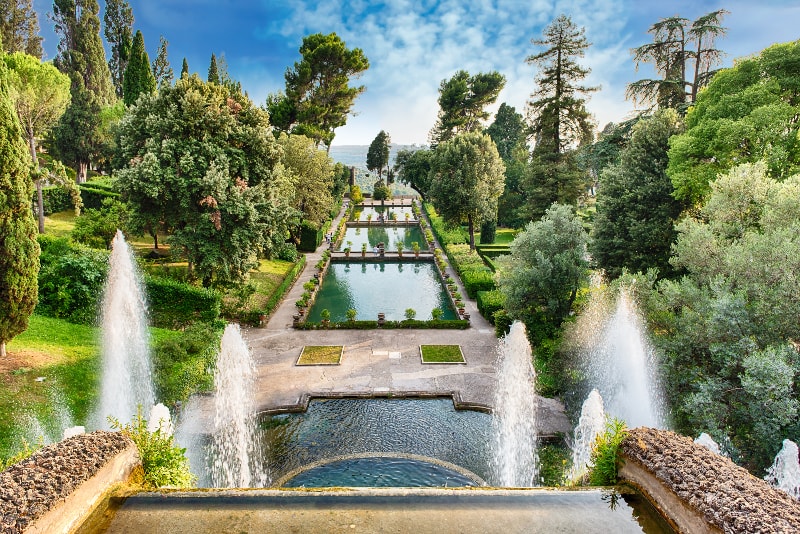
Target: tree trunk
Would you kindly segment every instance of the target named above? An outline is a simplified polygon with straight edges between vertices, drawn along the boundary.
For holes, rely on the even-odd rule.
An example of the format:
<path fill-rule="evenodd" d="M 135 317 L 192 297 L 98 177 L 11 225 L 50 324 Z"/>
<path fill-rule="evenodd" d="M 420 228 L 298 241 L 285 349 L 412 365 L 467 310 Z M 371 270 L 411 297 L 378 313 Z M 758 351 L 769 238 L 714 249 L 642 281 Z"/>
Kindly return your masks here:
<path fill-rule="evenodd" d="M 76 180 L 77 184 L 85 183 L 87 179 L 88 162 L 79 162 L 77 171 Z"/>
<path fill-rule="evenodd" d="M 37 195 L 37 208 L 38 230 L 40 234 L 45 232 L 44 222 L 45 224 L 44 218 L 43 197 L 41 180 L 38 176 L 39 167 L 36 152 L 36 145 L 35 138 L 31 135 L 28 140 L 33 166 L 37 176 L 35 180 Z"/>
<path fill-rule="evenodd" d="M 6 345 L 5 341 L 0 341 L 0 358 L 4 358 L 7 356 Z"/>
<path fill-rule="evenodd" d="M 472 215 L 468 215 L 468 220 L 469 242 L 471 252 L 475 250 L 474 235 L 474 223 Z"/>
<path fill-rule="evenodd" d="M 153 239 L 154 243 L 154 250 L 158 250 L 158 235 L 156 230 L 152 230 L 151 229 L 150 234 Z"/>

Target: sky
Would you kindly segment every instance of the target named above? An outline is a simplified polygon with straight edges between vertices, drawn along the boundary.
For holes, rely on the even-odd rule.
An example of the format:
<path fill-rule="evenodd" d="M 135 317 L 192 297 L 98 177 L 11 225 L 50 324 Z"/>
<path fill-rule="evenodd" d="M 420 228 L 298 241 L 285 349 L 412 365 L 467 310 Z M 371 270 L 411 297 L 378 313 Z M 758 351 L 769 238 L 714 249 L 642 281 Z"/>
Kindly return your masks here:
<path fill-rule="evenodd" d="M 361 48 L 371 64 L 369 69 L 351 83 L 367 87 L 357 99 L 346 125 L 337 129 L 333 145 L 368 145 L 382 129 L 390 134 L 393 144 L 425 144 L 437 117 L 439 84 L 463 68 L 471 74 L 495 70 L 506 76 L 506 84 L 492 110 L 503 101 L 524 115 L 528 98 L 535 88 L 536 67 L 526 63 L 526 57 L 543 50 L 530 42 L 541 37 L 544 27 L 563 12 L 584 29 L 591 45 L 579 63 L 591 69 L 585 85 L 601 87 L 588 100 L 587 106 L 599 129 L 609 122 L 619 122 L 635 111 L 632 103 L 625 100 L 625 86 L 633 81 L 654 76 L 646 65 L 636 71 L 630 49 L 652 41 L 648 28 L 663 17 L 680 16 L 691 20 L 720 8 L 731 12 L 722 21 L 729 31 L 717 44 L 726 54 L 722 66 L 730 67 L 735 59 L 756 54 L 771 44 L 799 39 L 800 0 L 488 0 L 128 0 L 135 17 L 134 30 L 141 30 L 152 62 L 162 34 L 169 42 L 168 53 L 172 67 L 178 76 L 184 56 L 191 70 L 206 78 L 211 55 L 224 56 L 230 77 L 240 82 L 255 104 L 264 104 L 268 95 L 285 89 L 284 72 L 300 59 L 299 48 L 305 35 L 336 32 L 350 48 Z M 43 35 L 46 59 L 56 56 L 58 39 L 46 14 L 52 12 L 52 1 L 34 0 Z"/>

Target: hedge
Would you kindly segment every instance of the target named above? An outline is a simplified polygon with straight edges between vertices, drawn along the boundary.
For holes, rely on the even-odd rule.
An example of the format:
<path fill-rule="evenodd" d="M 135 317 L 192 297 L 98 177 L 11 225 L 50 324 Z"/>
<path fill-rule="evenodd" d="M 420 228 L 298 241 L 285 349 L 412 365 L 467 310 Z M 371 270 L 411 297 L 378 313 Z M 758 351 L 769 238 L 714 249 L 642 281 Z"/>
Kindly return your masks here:
<path fill-rule="evenodd" d="M 494 315 L 495 312 L 503 309 L 505 298 L 503 293 L 498 290 L 484 291 L 477 291 L 477 307 L 482 316 L 487 319 L 490 323 L 494 324 L 495 320 Z"/>
<path fill-rule="evenodd" d="M 469 243 L 469 238 L 468 234 L 462 227 L 448 227 L 440 216 L 436 212 L 434 207 L 430 204 L 426 202 L 423 206 L 431 224 L 431 228 L 440 245 L 445 247 L 449 244 L 458 244 Z"/>
<path fill-rule="evenodd" d="M 197 321 L 210 322 L 219 318 L 221 306 L 221 295 L 213 290 L 194 286 L 172 279 L 145 275 L 145 286 L 150 314 L 150 321 L 152 326 L 175 329 L 182 328 Z"/>
<path fill-rule="evenodd" d="M 491 268 L 487 267 L 483 259 L 477 252 L 470 250 L 468 245 L 456 244 L 452 244 L 445 247 L 445 252 L 451 264 L 458 274 L 461 279 L 468 296 L 475 299 L 478 291 L 489 291 L 495 289 L 495 285 Z"/>
<path fill-rule="evenodd" d="M 298 250 L 304 252 L 314 252 L 322 242 L 324 236 L 330 228 L 331 222 L 329 219 L 320 227 L 315 223 L 308 221 L 303 221 L 301 225 L 300 234 L 300 242 L 298 246 Z"/>
<path fill-rule="evenodd" d="M 50 215 L 58 212 L 70 210 L 74 208 L 69 192 L 64 188 L 57 186 L 49 186 L 42 189 L 43 196 L 44 212 L 45 215 Z M 36 205 L 36 192 L 32 198 L 32 206 Z"/>
<path fill-rule="evenodd" d="M 496 288 L 492 271 L 486 265 L 479 268 L 471 268 L 463 271 L 460 275 L 462 282 L 467 293 L 470 298 L 476 298 L 478 291 L 490 291 Z"/>
<path fill-rule="evenodd" d="M 119 193 L 109 190 L 108 186 L 88 182 L 79 185 L 82 200 L 85 208 L 101 209 L 103 201 L 105 198 L 119 199 Z"/>

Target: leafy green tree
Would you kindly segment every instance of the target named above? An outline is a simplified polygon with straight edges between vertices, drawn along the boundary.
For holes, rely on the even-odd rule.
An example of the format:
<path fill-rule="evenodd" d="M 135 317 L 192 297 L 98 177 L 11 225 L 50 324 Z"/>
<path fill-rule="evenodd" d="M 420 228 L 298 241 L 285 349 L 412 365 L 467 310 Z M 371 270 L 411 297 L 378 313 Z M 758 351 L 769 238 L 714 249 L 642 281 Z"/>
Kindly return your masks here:
<path fill-rule="evenodd" d="M 529 156 L 526 144 L 528 128 L 522 115 L 516 112 L 515 108 L 502 102 L 493 122 L 486 130 L 495 143 L 506 167 L 504 191 L 498 202 L 498 223 L 504 226 L 517 228 L 523 226 L 527 220 L 520 213 L 526 201 L 521 186 L 527 167 Z"/>
<path fill-rule="evenodd" d="M 220 77 L 218 69 L 216 57 L 214 53 L 212 53 L 208 73 L 207 81 L 210 83 L 220 84 Z"/>
<path fill-rule="evenodd" d="M 324 144 L 328 150 L 335 136 L 335 129 L 344 125 L 356 98 L 365 90 L 364 86 L 353 87 L 349 85 L 350 79 L 358 76 L 369 67 L 369 62 L 361 49 L 357 48 L 350 50 L 336 33 L 325 35 L 319 33 L 304 37 L 299 51 L 303 59 L 285 72 L 285 95 L 271 95 L 267 103 L 272 123 L 278 131 L 305 135 L 319 144 Z"/>
<path fill-rule="evenodd" d="M 704 431 L 721 441 L 731 440 L 731 452 L 756 474 L 769 465 L 785 437 L 796 434 L 800 426 L 799 396 L 800 362 L 796 341 L 800 332 L 796 318 L 800 316 L 800 296 L 796 289 L 796 273 L 800 272 L 800 176 L 794 175 L 780 182 L 768 177 L 767 166 L 761 162 L 737 166 L 711 184 L 711 194 L 697 217 L 681 220 L 672 263 L 687 273 L 681 280 L 662 280 L 652 292 L 643 291 L 646 313 L 657 344 L 664 355 L 662 366 L 675 429 L 693 436 Z"/>
<path fill-rule="evenodd" d="M 38 17 L 31 0 L 0 0 L 0 42 L 7 53 L 22 52 L 41 59 L 43 54 L 41 43 L 42 39 L 39 33 Z"/>
<path fill-rule="evenodd" d="M 371 171 L 377 171 L 379 178 L 381 177 L 383 168 L 386 167 L 388 176 L 388 169 L 391 139 L 388 133 L 381 130 L 369 146 L 366 159 L 367 169 Z"/>
<path fill-rule="evenodd" d="M 597 197 L 597 210 L 590 247 L 593 260 L 610 278 L 617 278 L 624 269 L 633 272 L 643 272 L 655 267 L 662 276 L 669 276 L 674 272 L 669 262 L 671 247 L 675 240 L 674 223 L 684 207 L 674 199 L 672 183 L 666 173 L 669 138 L 682 131 L 682 123 L 676 111 L 668 109 L 658 111 L 652 118 L 642 120 L 634 128 L 630 143 L 622 150 L 619 163 L 606 168 L 602 174 Z"/>
<path fill-rule="evenodd" d="M 127 221 L 129 216 L 127 208 L 124 204 L 115 199 L 105 198 L 100 209 L 87 208 L 80 217 L 76 218 L 74 227 L 70 234 L 73 240 L 94 248 L 109 249 L 118 229 L 127 228 Z"/>
<path fill-rule="evenodd" d="M 161 35 L 157 55 L 152 64 L 152 72 L 158 87 L 172 84 L 174 78 L 174 74 L 169 62 L 167 49 L 168 45 L 168 41 Z"/>
<path fill-rule="evenodd" d="M 463 133 L 437 146 L 432 163 L 433 178 L 429 192 L 439 213 L 447 224 L 460 225 L 463 220 L 467 221 L 471 251 L 475 248 L 474 237 L 475 225 L 487 220 L 496 220 L 498 199 L 503 192 L 504 166 L 492 139 L 488 135 L 480 133 Z"/>
<path fill-rule="evenodd" d="M 408 185 L 420 194 L 423 199 L 428 198 L 428 193 L 431 183 L 431 171 L 434 152 L 427 149 L 420 149 L 416 150 L 399 150 L 395 159 L 394 169 L 398 180 L 402 183 Z"/>
<path fill-rule="evenodd" d="M 106 42 L 110 45 L 111 53 L 108 64 L 117 98 L 122 98 L 124 94 L 123 87 L 124 77 L 133 43 L 133 36 L 132 27 L 134 20 L 132 9 L 127 0 L 106 0 L 103 22 Z"/>
<path fill-rule="evenodd" d="M 372 198 L 376 200 L 387 200 L 391 198 L 391 190 L 388 186 L 384 180 L 380 179 L 374 183 L 373 188 Z"/>
<path fill-rule="evenodd" d="M 700 94 L 686 117 L 686 132 L 672 140 L 670 145 L 668 174 L 674 183 L 676 198 L 691 204 L 698 204 L 707 195 L 714 179 L 738 164 L 746 162 L 766 161 L 770 177 L 781 179 L 800 171 L 800 122 L 796 119 L 800 113 L 800 102 L 797 81 L 797 66 L 800 61 L 800 40 L 794 42 L 774 45 L 762 51 L 760 55 L 740 61 L 733 68 L 720 71 Z"/>
<path fill-rule="evenodd" d="M 723 53 L 720 49 L 714 48 L 716 39 L 724 35 L 726 30 L 721 24 L 721 19 L 728 13 L 724 8 L 701 16 L 689 25 L 689 20 L 676 16 L 661 19 L 647 30 L 653 35 L 653 42 L 633 49 L 634 60 L 637 68 L 642 63 L 651 63 L 662 79 L 647 79 L 639 80 L 628 85 L 626 92 L 627 97 L 636 102 L 650 103 L 661 108 L 674 108 L 683 111 L 696 100 L 699 89 L 705 86 L 716 72 L 713 67 L 720 64 Z"/>
<path fill-rule="evenodd" d="M 592 194 L 596 191 L 600 176 L 604 170 L 611 165 L 619 162 L 620 153 L 629 142 L 633 128 L 643 116 L 637 116 L 617 124 L 611 122 L 607 124 L 600 133 L 594 143 L 581 146 L 578 151 L 577 158 L 580 167 L 588 173 L 591 184 Z"/>
<path fill-rule="evenodd" d="M 568 315 L 579 290 L 588 280 L 588 264 L 585 258 L 585 249 L 588 238 L 579 220 L 570 206 L 554 204 L 539 221 L 529 223 L 511 244 L 511 254 L 498 258 L 497 284 L 505 299 L 504 309 L 514 318 L 524 322 L 533 341 L 540 342 L 554 332 Z"/>
<path fill-rule="evenodd" d="M 70 79 L 49 63 L 43 63 L 36 57 L 20 52 L 3 56 L 8 72 L 7 80 L 12 89 L 14 107 L 28 145 L 33 168 L 32 176 L 36 185 L 39 233 L 44 232 L 44 214 L 41 178 L 45 177 L 47 173 L 39 173 L 36 139 L 43 137 L 56 123 L 64 112 L 70 100 Z"/>
<path fill-rule="evenodd" d="M 157 88 L 157 83 L 150 66 L 150 61 L 145 47 L 143 35 L 141 31 L 137 31 L 134 37 L 129 59 L 124 75 L 123 88 L 124 102 L 126 106 L 131 106 L 135 104 L 141 94 L 154 93 Z"/>
<path fill-rule="evenodd" d="M 301 213 L 304 220 L 320 225 L 328 218 L 333 202 L 333 162 L 327 154 L 318 149 L 313 140 L 301 135 L 288 135 L 281 133 L 277 143 L 283 148 L 283 154 L 281 159 L 284 169 L 284 176 L 288 178 L 291 185 L 290 190 L 286 194 L 291 199 L 291 205 Z"/>
<path fill-rule="evenodd" d="M 485 131 L 494 141 L 500 156 L 505 162 L 511 161 L 514 157 L 515 151 L 521 147 L 525 147 L 528 129 L 526 124 L 522 115 L 516 112 L 515 108 L 505 103 L 501 103 L 493 122 Z"/>
<path fill-rule="evenodd" d="M 436 124 L 429 135 L 433 147 L 452 138 L 459 133 L 479 131 L 482 129 L 482 121 L 487 120 L 490 114 L 484 108 L 494 103 L 505 84 L 505 77 L 495 71 L 470 76 L 468 72 L 461 70 L 448 80 L 442 80 L 439 89 L 440 96 L 438 100 L 440 109 Z"/>
<path fill-rule="evenodd" d="M 188 258 L 191 274 L 202 280 L 204 286 L 234 284 L 244 279 L 260 254 L 270 255 L 287 240 L 289 227 L 296 223 L 295 211 L 289 206 L 278 167 L 281 151 L 271 132 L 267 114 L 242 95 L 231 96 L 225 87 L 202 82 L 196 75 L 178 81 L 174 87 L 164 87 L 157 93 L 142 96 L 124 117 L 119 127 L 120 160 L 126 164 L 117 173 L 118 188 L 137 216 L 170 232 L 167 241 Z M 153 138 L 165 141 L 153 144 Z"/>
<path fill-rule="evenodd" d="M 3 193 L 0 197 L 0 300 L 3 304 L 0 308 L 0 357 L 6 357 L 6 343 L 28 327 L 28 319 L 37 302 L 37 276 L 39 269 L 39 248 L 36 238 L 36 228 L 30 208 L 32 188 L 29 159 L 22 136 L 22 132 L 9 95 L 8 73 L 4 61 L 0 61 L 0 189 Z"/>
<path fill-rule="evenodd" d="M 584 56 L 586 50 L 590 45 L 585 36 L 585 30 L 576 26 L 568 16 L 561 15 L 543 30 L 543 39 L 532 40 L 534 45 L 545 48 L 542 52 L 529 56 L 526 61 L 541 68 L 535 79 L 537 86 L 529 103 L 532 119 L 531 127 L 535 142 L 531 168 L 524 181 L 523 189 L 529 199 L 527 213 L 530 218 L 538 219 L 553 202 L 574 204 L 581 193 L 585 182 L 585 176 L 575 162 L 573 149 L 576 145 L 590 141 L 593 134 L 593 126 L 583 96 L 598 89 L 579 84 L 591 71 L 579 65 L 576 59 Z"/>

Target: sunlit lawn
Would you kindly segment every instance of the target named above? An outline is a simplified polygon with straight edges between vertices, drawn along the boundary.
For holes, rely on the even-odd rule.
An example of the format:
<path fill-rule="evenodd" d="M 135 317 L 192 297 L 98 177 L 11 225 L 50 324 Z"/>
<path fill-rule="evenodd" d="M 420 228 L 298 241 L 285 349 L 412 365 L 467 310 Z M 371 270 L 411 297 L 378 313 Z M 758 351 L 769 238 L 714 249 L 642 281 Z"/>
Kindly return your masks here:
<path fill-rule="evenodd" d="M 343 350 L 343 346 L 338 345 L 334 346 L 305 346 L 302 351 L 300 357 L 298 358 L 297 365 L 335 365 L 340 363 Z"/>
<path fill-rule="evenodd" d="M 68 211 L 57 212 L 45 217 L 45 234 L 57 237 L 68 237 L 74 226 L 76 217 L 73 210 L 66 210 Z"/>
<path fill-rule="evenodd" d="M 518 230 L 510 228 L 497 228 L 495 238 L 494 245 L 509 245 L 513 241 L 515 237 L 518 232 Z M 480 231 L 476 231 L 474 235 L 476 244 L 480 243 Z"/>

